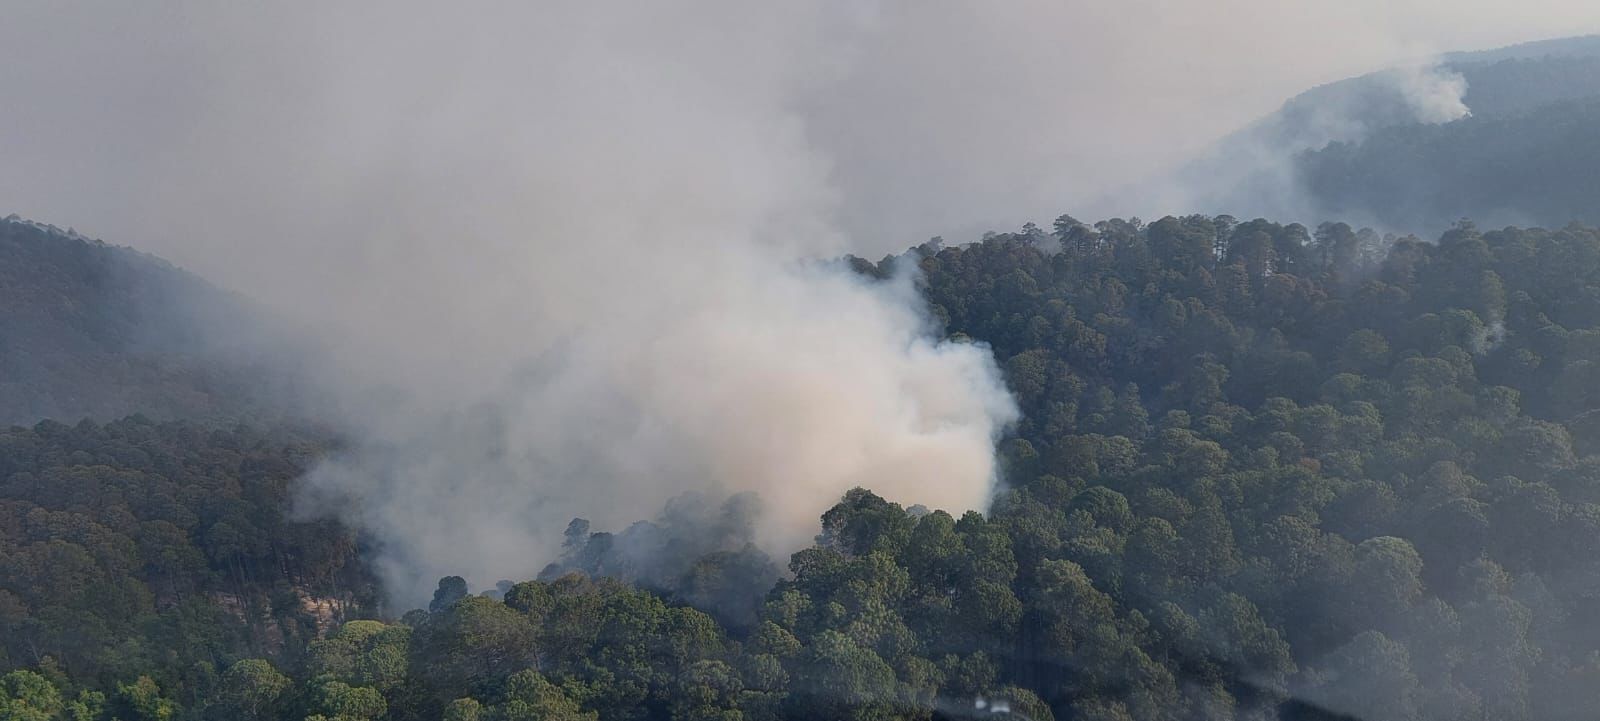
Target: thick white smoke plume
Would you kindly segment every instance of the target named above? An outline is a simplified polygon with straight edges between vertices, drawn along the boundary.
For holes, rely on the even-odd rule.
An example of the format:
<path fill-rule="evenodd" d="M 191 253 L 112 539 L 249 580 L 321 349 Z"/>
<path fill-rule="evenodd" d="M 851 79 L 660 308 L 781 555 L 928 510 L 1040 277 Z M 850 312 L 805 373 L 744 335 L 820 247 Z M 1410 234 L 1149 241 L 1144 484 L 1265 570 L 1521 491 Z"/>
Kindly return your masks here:
<path fill-rule="evenodd" d="M 803 261 L 845 249 L 828 220 L 833 206 L 823 158 L 807 146 L 801 121 L 783 105 L 807 78 L 792 72 L 823 49 L 817 13 L 779 14 L 729 2 L 723 22 L 688 37 L 657 33 L 677 9 L 568 7 L 551 26 L 492 30 L 472 55 L 514 43 L 531 45 L 518 86 L 482 85 L 459 70 L 420 80 L 418 117 L 350 125 L 348 141 L 375 144 L 373 169 L 403 183 L 454 181 L 459 191 L 345 232 L 392 239 L 380 257 L 365 258 L 385 280 L 334 308 L 327 333 L 343 363 L 342 387 L 382 390 L 348 407 L 359 436 L 351 452 L 311 475 L 309 508 L 334 511 L 384 541 L 383 572 L 400 599 L 420 598 L 442 574 L 460 574 L 477 584 L 530 576 L 553 557 L 569 519 L 582 515 L 607 528 L 654 516 L 669 498 L 687 491 L 758 492 L 765 507 L 757 534 L 775 552 L 791 551 L 809 541 L 820 513 L 851 487 L 864 484 L 891 498 L 960 510 L 985 507 L 994 476 L 992 443 L 1015 412 L 985 347 L 941 343 L 930 336 L 910 277 L 872 286 L 837 266 Z M 346 62 L 344 70 L 382 74 L 383 60 Z M 341 89 L 350 102 L 362 102 L 360 79 Z M 362 137 L 368 127 L 390 127 L 393 136 Z M 404 113 L 407 109 L 373 104 L 373 111 Z"/>
<path fill-rule="evenodd" d="M 984 348 L 937 342 L 926 336 L 909 280 L 874 288 L 831 268 L 786 266 L 735 241 L 715 251 L 726 256 L 700 270 L 671 271 L 678 233 L 654 234 L 660 250 L 639 249 L 635 260 L 654 259 L 637 275 L 592 278 L 616 295 L 596 298 L 596 314 L 570 334 L 541 344 L 535 331 L 516 361 L 480 376 L 482 388 L 456 389 L 450 400 L 405 392 L 353 453 L 311 475 L 315 504 L 338 511 L 388 542 L 383 570 L 401 597 L 414 598 L 447 572 L 461 574 L 478 583 L 529 576 L 551 558 L 568 519 L 581 514 L 610 527 L 653 516 L 671 496 L 690 490 L 757 491 L 765 507 L 757 535 L 774 551 L 795 550 L 815 533 L 817 516 L 849 487 L 865 485 L 888 497 L 954 509 L 983 508 L 991 484 L 993 437 L 1015 413 Z M 523 314 L 509 313 L 502 334 L 518 334 Z M 479 352 L 465 343 L 456 352 Z"/>
<path fill-rule="evenodd" d="M 858 483 L 898 500 L 957 510 L 984 505 L 993 475 L 992 439 L 1015 414 L 984 348 L 940 343 L 929 336 L 909 277 L 877 286 L 805 261 L 849 251 L 874 255 L 946 233 L 953 238 L 1068 212 L 1093 218 L 1092 197 L 1177 162 L 1307 86 L 1386 65 L 1418 47 L 1477 47 L 1600 26 L 1600 12 L 1557 0 L 1327 3 L 1017 2 L 755 3 L 715 0 L 693 3 L 484 3 L 466 7 L 398 3 L 293 5 L 16 3 L 0 26 L 0 213 L 13 211 L 147 249 L 257 297 L 308 327 L 327 345 L 324 392 L 355 438 L 350 453 L 309 478 L 308 509 L 347 517 L 381 538 L 389 581 L 399 598 L 413 603 L 440 574 L 460 573 L 480 585 L 538 570 L 575 514 L 608 528 L 654 515 L 665 499 L 687 489 L 759 490 L 768 508 L 762 532 L 776 548 L 805 541 L 820 510 Z M 1137 213 L 1185 212 L 1147 194 L 1129 203 Z"/>

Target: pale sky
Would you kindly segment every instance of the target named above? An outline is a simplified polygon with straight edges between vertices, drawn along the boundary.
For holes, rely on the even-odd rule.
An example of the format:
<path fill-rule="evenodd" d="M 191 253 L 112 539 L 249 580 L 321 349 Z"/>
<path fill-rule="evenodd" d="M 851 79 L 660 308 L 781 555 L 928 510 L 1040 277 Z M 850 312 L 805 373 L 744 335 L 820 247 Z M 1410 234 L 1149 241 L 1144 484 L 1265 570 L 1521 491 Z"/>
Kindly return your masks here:
<path fill-rule="evenodd" d="M 828 167 L 819 213 L 848 236 L 847 247 L 875 253 L 912 244 L 933 233 L 968 233 L 1076 212 L 1098 193 L 1175 162 L 1311 86 L 1438 51 L 1469 49 L 1600 31 L 1600 4 L 1568 0 L 1485 1 L 1071 0 L 1059 2 L 921 2 L 760 4 L 754 9 L 721 3 L 616 3 L 599 12 L 576 3 L 464 3 L 445 9 L 410 3 L 248 5 L 204 3 L 12 2 L 0 37 L 0 208 L 150 250 L 254 293 L 282 282 L 263 268 L 306 263 L 300 243 L 326 253 L 328 238 L 286 239 L 354 221 L 324 222 L 328 213 L 367 216 L 435 205 L 478 184 L 502 188 L 526 171 L 498 147 L 568 146 L 572 139 L 526 132 L 550 106 L 592 105 L 594 125 L 609 123 L 607 97 L 638 92 L 645 84 L 696 76 L 712 88 L 682 102 L 731 103 L 725 112 L 761 113 L 792 127 L 813 161 Z M 432 162 L 399 166 L 395 155 L 418 145 L 459 154 L 448 169 Z M 695 184 L 694 160 L 668 171 Z M 593 162 L 627 165 L 600 147 Z M 713 97 L 718 88 L 739 88 L 730 101 Z M 347 250 L 358 263 L 369 251 Z"/>

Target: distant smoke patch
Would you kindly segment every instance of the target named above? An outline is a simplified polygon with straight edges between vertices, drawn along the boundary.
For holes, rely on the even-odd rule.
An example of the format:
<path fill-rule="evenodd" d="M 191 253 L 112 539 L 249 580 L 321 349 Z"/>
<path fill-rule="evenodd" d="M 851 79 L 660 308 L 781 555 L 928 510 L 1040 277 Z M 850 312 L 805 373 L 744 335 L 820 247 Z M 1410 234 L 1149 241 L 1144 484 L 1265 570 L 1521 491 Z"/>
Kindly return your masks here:
<path fill-rule="evenodd" d="M 1504 322 L 1498 319 L 1492 319 L 1489 323 L 1483 326 L 1474 336 L 1472 342 L 1473 352 L 1478 355 L 1484 355 L 1499 347 L 1504 342 L 1507 332 Z"/>
<path fill-rule="evenodd" d="M 571 572 L 618 578 L 686 602 L 714 614 L 727 625 L 737 628 L 753 627 L 764 595 L 779 578 L 779 566 L 758 545 L 757 526 L 762 516 L 759 499 L 752 493 L 737 494 L 720 503 L 706 494 L 688 493 L 670 500 L 656 521 L 638 521 L 619 533 L 592 532 L 589 520 L 575 519 L 568 524 L 561 560 L 546 567 L 538 577 L 549 581 Z"/>
<path fill-rule="evenodd" d="M 1428 124 L 1436 124 L 1454 121 L 1470 116 L 1471 112 L 1464 100 L 1468 87 L 1467 81 L 1461 73 L 1444 68 L 1437 64 L 1403 66 L 1386 73 L 1385 77 L 1392 82 L 1412 111 L 1417 122 Z"/>

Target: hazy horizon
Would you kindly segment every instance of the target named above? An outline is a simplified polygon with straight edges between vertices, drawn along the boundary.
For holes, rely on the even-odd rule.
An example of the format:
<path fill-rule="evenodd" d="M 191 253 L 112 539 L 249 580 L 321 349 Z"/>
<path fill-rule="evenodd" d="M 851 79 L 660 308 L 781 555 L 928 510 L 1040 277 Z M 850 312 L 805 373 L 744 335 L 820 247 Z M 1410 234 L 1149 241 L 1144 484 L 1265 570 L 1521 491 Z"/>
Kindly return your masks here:
<path fill-rule="evenodd" d="M 726 63 L 746 54 L 775 81 L 763 99 L 793 124 L 803 151 L 824 168 L 820 184 L 830 196 L 824 218 L 848 239 L 835 247 L 870 256 L 895 251 L 942 233 L 955 242 L 1072 212 L 1081 217 L 1192 212 L 1199 208 L 1132 207 L 1156 201 L 1105 202 L 1106 195 L 1169 170 L 1309 88 L 1443 52 L 1477 50 L 1600 31 L 1600 11 L 1547 1 L 1509 11 L 1492 3 L 1376 3 L 1310 8 L 1241 1 L 1201 8 L 1145 1 L 1101 10 L 1088 3 L 1029 3 L 979 10 L 956 3 L 823 4 L 780 20 L 716 12 L 715 5 L 618 11 L 562 30 L 563 5 L 489 7 L 469 17 L 431 17 L 423 7 L 378 16 L 350 6 L 306 12 L 181 4 L 152 9 L 93 3 L 25 3 L 0 35 L 13 57 L 0 72 L 0 92 L 12 98 L 1 143 L 0 194 L 6 211 L 158 254 L 226 285 L 275 301 L 259 270 L 293 274 L 322 244 L 278 238 L 297 220 L 333 221 L 317 203 L 329 196 L 394 213 L 417 213 L 414 194 L 460 186 L 464 180 L 417 167 L 367 169 L 386 151 L 418 140 L 486 151 L 482 182 L 506 180 L 491 148 L 519 133 L 508 120 L 540 109 L 538 101 L 512 99 L 533 77 L 516 74 L 543 32 L 556 32 L 555 58 L 561 42 L 598 46 L 638 17 L 652 16 L 650 32 L 666 37 L 674 23 L 704 28 L 696 62 Z M 481 211 L 459 202 L 428 209 L 445 214 Z M 372 127 L 371 137 L 346 137 L 354 123 Z M 452 136 L 451 123 L 485 133 Z M 434 107 L 425 126 L 409 114 Z M 237 272 L 242 254 L 257 272 Z"/>

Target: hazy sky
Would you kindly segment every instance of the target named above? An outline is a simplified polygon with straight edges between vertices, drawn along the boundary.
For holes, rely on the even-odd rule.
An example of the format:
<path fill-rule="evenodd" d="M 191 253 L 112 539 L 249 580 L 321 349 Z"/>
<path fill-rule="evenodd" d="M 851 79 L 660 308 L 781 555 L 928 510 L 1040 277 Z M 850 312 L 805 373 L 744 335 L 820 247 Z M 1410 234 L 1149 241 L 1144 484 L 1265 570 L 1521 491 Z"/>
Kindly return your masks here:
<path fill-rule="evenodd" d="M 1467 49 L 1600 30 L 1600 4 L 1559 0 L 1396 1 L 1150 0 L 1019 2 L 764 3 L 756 10 L 713 3 L 617 3 L 607 13 L 577 13 L 571 3 L 467 3 L 447 9 L 407 4 L 9 3 L 0 39 L 0 208 L 145 248 L 261 295 L 282 284 L 278 266 L 300 268 L 337 241 L 285 238 L 322 231 L 293 217 L 320 214 L 330 202 L 374 212 L 466 212 L 459 201 L 478 183 L 502 185 L 524 156 L 498 148 L 528 142 L 539 115 L 554 105 L 591 104 L 601 125 L 606 95 L 637 93 L 680 66 L 695 68 L 705 83 L 729 87 L 744 77 L 765 77 L 749 101 L 782 117 L 827 175 L 823 190 L 838 196 L 828 211 L 859 249 L 876 252 L 911 244 L 930 234 L 1012 227 L 1083 207 L 1103 189 L 1138 177 L 1273 109 L 1288 96 L 1310 86 L 1438 50 Z M 675 99 L 695 103 L 692 88 Z"/>
<path fill-rule="evenodd" d="M 570 3 L 467 3 L 449 11 L 400 3 L 252 6 L 209 3 L 9 2 L 0 38 L 0 208 L 154 251 L 261 294 L 261 266 L 310 262 L 289 239 L 295 213 L 313 213 L 331 198 L 373 209 L 416 205 L 446 213 L 474 182 L 504 182 L 497 148 L 550 106 L 598 101 L 593 94 L 633 93 L 677 61 L 732 74 L 770 74 L 761 103 L 788 116 L 841 197 L 832 212 L 869 252 L 909 245 L 931 233 L 1013 226 L 1079 209 L 1100 190 L 1135 178 L 1270 110 L 1297 90 L 1431 51 L 1473 48 L 1600 30 L 1600 4 L 1573 1 L 1331 2 L 1108 0 L 1104 2 L 973 2 L 793 3 L 781 11 L 731 11 L 714 3 L 617 3 L 613 12 L 579 19 Z M 417 137 L 483 163 L 476 173 L 432 166 L 394 166 Z M 559 81 L 591 76 L 606 88 Z M 574 48 L 610 48 L 617 53 L 572 53 Z"/>
<path fill-rule="evenodd" d="M 850 275 L 793 262 L 852 250 L 873 256 L 943 233 L 955 240 L 1068 212 L 1092 219 L 1091 199 L 1181 158 L 1309 86 L 1429 53 L 1597 30 L 1600 3 L 1220 1 L 773 3 L 702 2 L 424 4 L 10 3 L 0 29 L 0 209 L 155 252 L 263 300 L 318 337 L 331 360 L 316 371 L 345 425 L 351 451 L 308 478 L 309 505 L 380 536 L 383 573 L 396 597 L 414 602 L 443 574 L 463 574 L 479 586 L 536 573 L 575 514 L 612 529 L 654 515 L 668 497 L 687 491 L 757 491 L 769 504 L 762 539 L 778 553 L 808 542 L 818 515 L 851 486 L 867 485 L 894 500 L 960 511 L 985 507 L 994 480 L 993 442 L 1017 413 L 986 348 L 937 340 L 908 281 L 870 286 Z"/>

